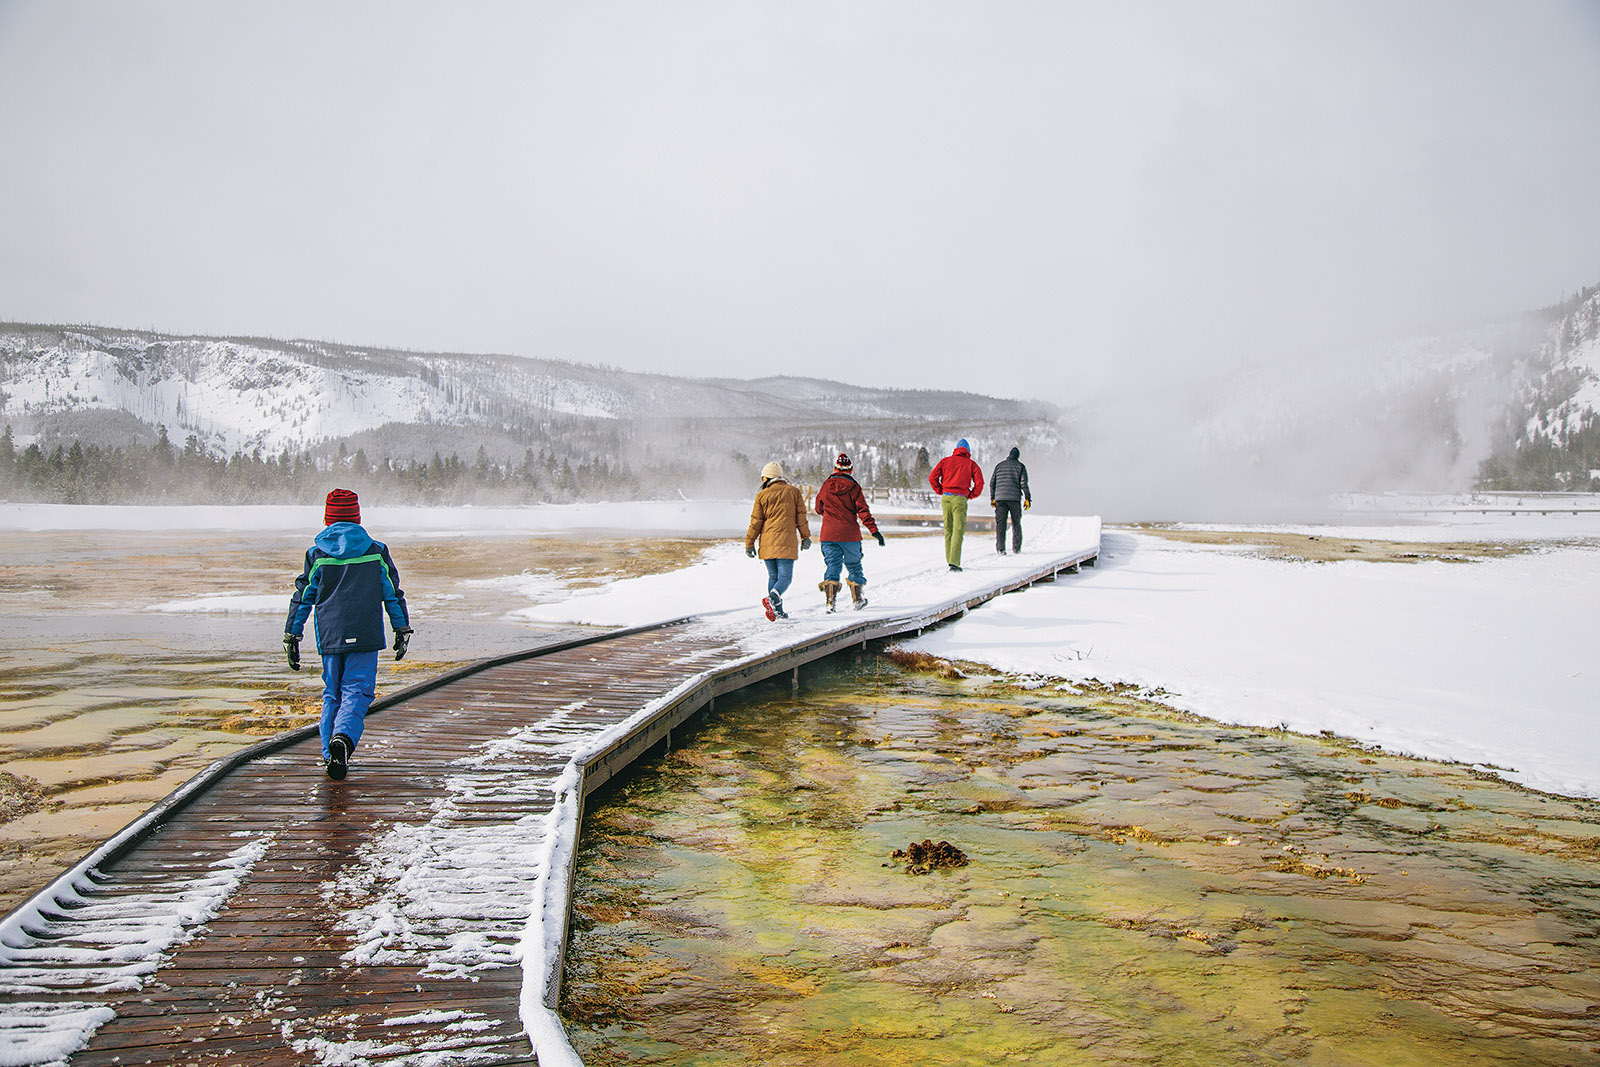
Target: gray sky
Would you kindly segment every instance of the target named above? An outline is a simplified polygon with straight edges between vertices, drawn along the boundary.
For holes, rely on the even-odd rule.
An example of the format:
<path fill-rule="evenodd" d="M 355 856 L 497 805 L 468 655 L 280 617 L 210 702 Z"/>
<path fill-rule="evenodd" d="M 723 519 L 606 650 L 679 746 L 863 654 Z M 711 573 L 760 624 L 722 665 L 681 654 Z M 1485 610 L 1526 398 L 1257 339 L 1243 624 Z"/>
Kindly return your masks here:
<path fill-rule="evenodd" d="M 690 375 L 816 374 L 864 384 L 952 387 L 1070 402 L 1156 374 L 1181 377 L 1245 357 L 1315 358 L 1344 344 L 1548 304 L 1600 276 L 1600 5 L 1592 2 L 1050 3 L 408 3 L 0 2 L 0 317 L 544 356 Z"/>

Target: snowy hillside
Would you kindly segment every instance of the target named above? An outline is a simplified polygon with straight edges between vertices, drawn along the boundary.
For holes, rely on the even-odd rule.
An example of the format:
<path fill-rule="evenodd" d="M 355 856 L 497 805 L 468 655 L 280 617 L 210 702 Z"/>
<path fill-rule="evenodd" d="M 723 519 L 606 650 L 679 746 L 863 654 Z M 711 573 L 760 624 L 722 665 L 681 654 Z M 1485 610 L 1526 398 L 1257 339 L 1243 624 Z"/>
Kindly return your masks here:
<path fill-rule="evenodd" d="M 1600 286 L 1555 310 L 1560 313 L 1548 328 L 1531 369 L 1534 373 L 1527 383 L 1529 398 L 1542 402 L 1529 412 L 1524 428 L 1525 436 L 1541 433 L 1568 435 L 1578 432 L 1600 412 Z"/>
<path fill-rule="evenodd" d="M 927 423 L 927 442 L 937 453 L 945 444 L 941 422 L 966 420 L 1031 424 L 1046 437 L 1055 413 L 1048 406 L 956 393 L 870 389 L 814 379 L 700 380 L 622 372 L 617 369 L 507 356 L 411 353 L 305 341 L 174 337 L 102 328 L 0 325 L 0 418 L 13 426 L 18 442 L 83 439 L 107 445 L 123 444 L 131 431 L 152 440 L 161 426 L 176 443 L 195 435 L 201 447 L 221 454 L 310 450 L 321 444 L 395 426 L 468 427 L 489 439 L 506 438 L 502 454 L 520 454 L 522 447 L 548 438 L 551 420 L 601 420 L 625 423 L 727 421 L 763 426 L 781 436 L 797 428 L 860 424 L 860 437 L 873 437 L 874 423 L 890 420 Z"/>
<path fill-rule="evenodd" d="M 1483 466 L 1481 482 L 1485 488 L 1527 490 L 1600 489 L 1600 287 L 1592 287 L 1544 313 L 1544 327 L 1531 356 L 1518 365 L 1515 398 L 1504 413 L 1491 454 Z"/>

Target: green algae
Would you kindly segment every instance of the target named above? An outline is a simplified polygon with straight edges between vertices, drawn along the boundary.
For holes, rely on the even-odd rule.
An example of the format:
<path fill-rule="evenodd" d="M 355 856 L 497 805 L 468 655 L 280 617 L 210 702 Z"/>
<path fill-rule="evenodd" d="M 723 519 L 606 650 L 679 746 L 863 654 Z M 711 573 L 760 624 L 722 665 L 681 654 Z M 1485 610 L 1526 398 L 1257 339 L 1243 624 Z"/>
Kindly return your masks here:
<path fill-rule="evenodd" d="M 1131 1063 L 1574 1064 L 1600 1062 L 1600 869 L 1593 851 L 1600 805 L 1535 794 L 1454 766 L 1388 756 L 1340 741 L 1201 723 L 1112 688 L 1075 694 L 901 673 L 876 656 L 814 668 L 801 692 L 763 686 L 723 701 L 698 735 L 593 801 L 584 827 L 562 1010 L 587 1064 Z M 891 853 L 921 839 L 946 840 L 969 855 L 969 866 L 910 878 Z"/>

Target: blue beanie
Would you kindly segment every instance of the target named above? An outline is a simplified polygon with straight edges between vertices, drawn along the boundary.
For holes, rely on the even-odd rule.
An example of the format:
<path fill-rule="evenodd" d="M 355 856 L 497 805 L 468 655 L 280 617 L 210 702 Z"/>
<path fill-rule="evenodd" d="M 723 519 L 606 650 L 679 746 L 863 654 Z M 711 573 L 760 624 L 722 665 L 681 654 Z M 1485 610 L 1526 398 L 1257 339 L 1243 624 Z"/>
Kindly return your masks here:
<path fill-rule="evenodd" d="M 955 447 L 970 450 L 968 442 L 966 439 L 960 439 Z"/>

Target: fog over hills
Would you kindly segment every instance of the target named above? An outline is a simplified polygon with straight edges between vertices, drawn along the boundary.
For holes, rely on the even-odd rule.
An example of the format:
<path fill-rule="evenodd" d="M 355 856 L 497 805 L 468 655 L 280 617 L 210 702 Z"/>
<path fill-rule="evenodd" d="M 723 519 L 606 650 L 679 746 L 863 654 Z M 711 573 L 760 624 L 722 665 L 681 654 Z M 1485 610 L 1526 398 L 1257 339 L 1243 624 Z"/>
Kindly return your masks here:
<path fill-rule="evenodd" d="M 183 337 L 96 327 L 0 325 L 0 401 L 18 447 L 155 445 L 163 428 L 173 444 L 218 456 L 309 456 L 327 462 L 360 451 L 372 463 L 425 462 L 452 454 L 510 465 L 536 453 L 553 468 L 601 464 L 635 470 L 651 494 L 651 470 L 672 470 L 672 490 L 745 490 L 756 469 L 773 457 L 801 473 L 821 470 L 840 449 L 851 451 L 863 480 L 911 484 L 917 466 L 943 454 L 962 436 L 989 455 L 1017 445 L 1039 455 L 1059 449 L 1059 410 L 1048 404 L 994 398 L 971 393 L 867 388 L 813 378 L 695 379 L 620 371 L 613 368 L 510 356 L 408 352 L 301 340 Z"/>
<path fill-rule="evenodd" d="M 374 470 L 476 463 L 479 486 L 524 471 L 516 496 L 580 498 L 598 482 L 611 496 L 746 492 L 762 462 L 776 457 L 798 477 L 821 476 L 839 449 L 852 452 L 862 482 L 917 487 L 928 464 L 964 436 L 987 465 L 1018 444 L 1045 492 L 1112 515 L 1197 514 L 1251 500 L 1358 490 L 1600 487 L 1600 288 L 1590 288 L 1539 312 L 1462 331 L 1372 346 L 1321 359 L 1246 366 L 1177 388 L 1133 381 L 1119 400 L 1072 408 L 951 391 L 880 389 L 806 377 L 693 379 L 515 356 L 414 352 L 303 340 L 185 337 L 99 327 L 0 324 L 0 411 L 16 451 L 36 445 L 34 488 L 49 496 L 41 464 L 58 448 L 155 448 L 165 438 L 192 458 L 253 460 L 328 472 L 342 465 Z"/>
<path fill-rule="evenodd" d="M 1141 517 L 1234 518 L 1282 514 L 1277 504 L 1354 491 L 1501 489 L 1533 490 L 1600 489 L 1600 287 L 1590 287 L 1537 312 L 1450 332 L 1255 364 L 1179 384 L 1143 381 L 1101 406 L 1071 409 L 1066 433 L 1072 455 L 1065 491 L 1100 502 L 1102 513 Z"/>

